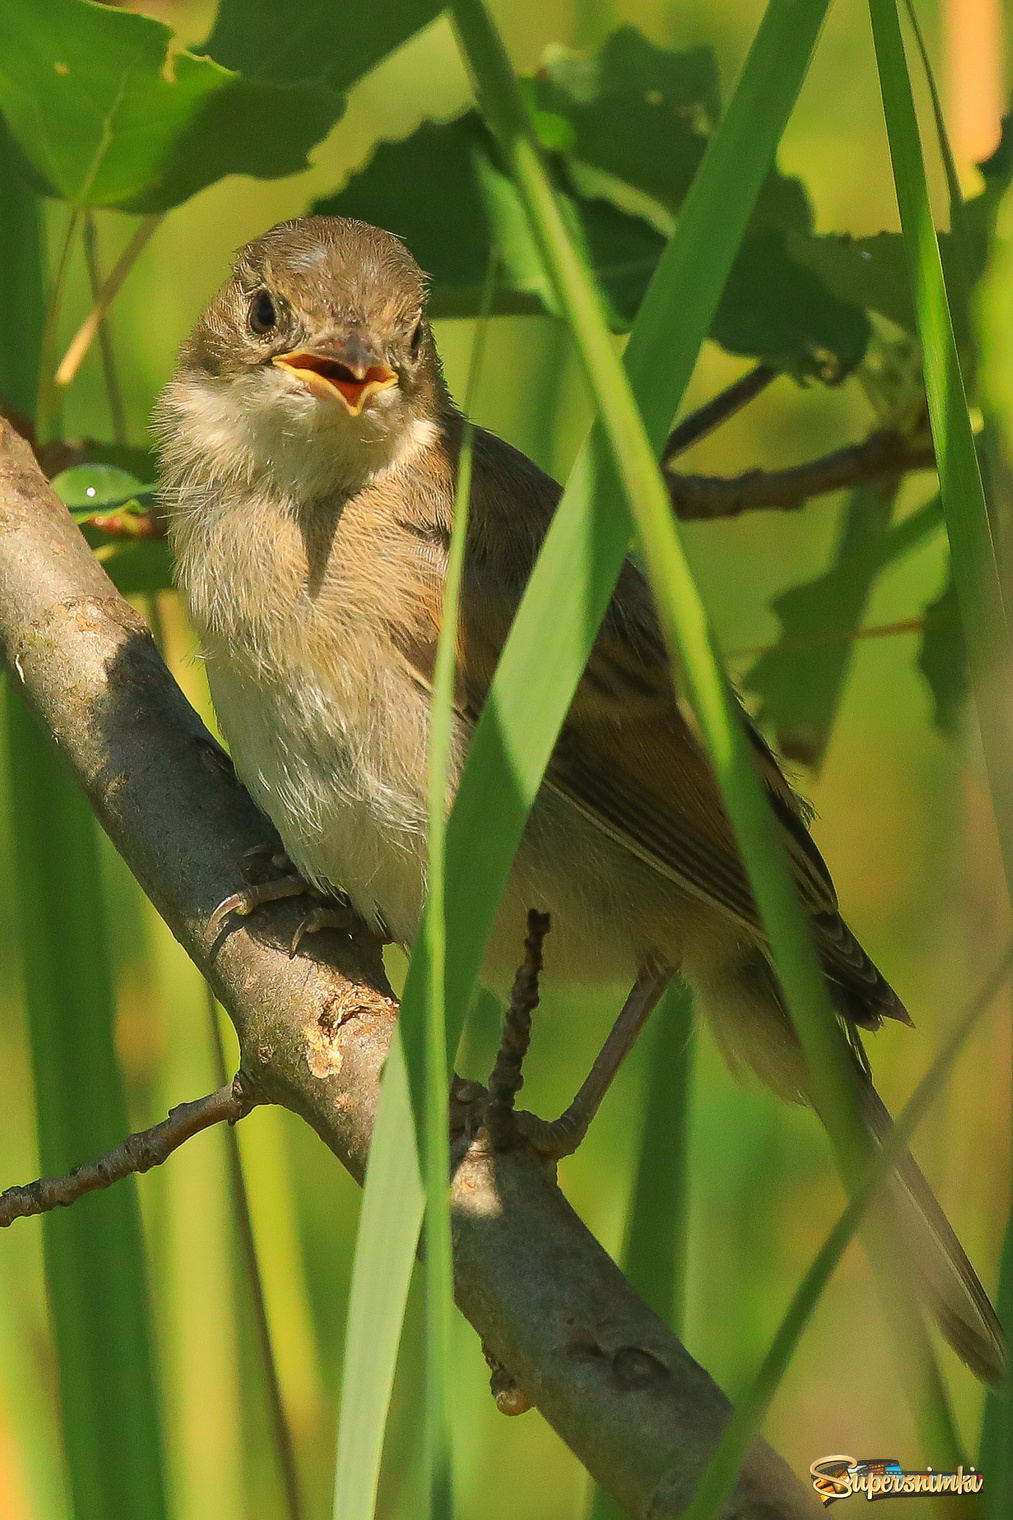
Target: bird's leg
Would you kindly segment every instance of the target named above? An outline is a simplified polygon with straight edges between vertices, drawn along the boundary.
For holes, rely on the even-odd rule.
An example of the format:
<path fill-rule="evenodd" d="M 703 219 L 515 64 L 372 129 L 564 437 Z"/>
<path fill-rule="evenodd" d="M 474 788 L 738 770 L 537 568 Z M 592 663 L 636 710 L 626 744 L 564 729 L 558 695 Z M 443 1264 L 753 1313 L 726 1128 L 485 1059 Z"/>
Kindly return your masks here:
<path fill-rule="evenodd" d="M 573 1153 L 580 1144 L 606 1093 L 651 1012 L 660 999 L 674 975 L 673 967 L 653 963 L 641 971 L 588 1075 L 573 1101 L 563 1114 L 553 1121 L 547 1121 L 526 1113 L 517 1116 L 518 1127 L 538 1154 L 550 1160 L 557 1160 Z"/>

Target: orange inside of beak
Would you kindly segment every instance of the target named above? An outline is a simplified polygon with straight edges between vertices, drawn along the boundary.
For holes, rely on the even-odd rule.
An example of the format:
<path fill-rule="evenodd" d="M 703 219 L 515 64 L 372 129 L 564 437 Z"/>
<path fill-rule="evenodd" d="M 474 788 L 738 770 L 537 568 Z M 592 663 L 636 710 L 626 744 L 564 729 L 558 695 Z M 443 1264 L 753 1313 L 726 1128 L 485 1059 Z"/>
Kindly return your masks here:
<path fill-rule="evenodd" d="M 377 365 L 358 373 L 337 358 L 310 351 L 303 351 L 274 357 L 275 364 L 288 370 L 319 398 L 331 400 L 338 395 L 351 415 L 359 415 L 372 396 L 398 383 L 397 373 L 386 365 Z"/>

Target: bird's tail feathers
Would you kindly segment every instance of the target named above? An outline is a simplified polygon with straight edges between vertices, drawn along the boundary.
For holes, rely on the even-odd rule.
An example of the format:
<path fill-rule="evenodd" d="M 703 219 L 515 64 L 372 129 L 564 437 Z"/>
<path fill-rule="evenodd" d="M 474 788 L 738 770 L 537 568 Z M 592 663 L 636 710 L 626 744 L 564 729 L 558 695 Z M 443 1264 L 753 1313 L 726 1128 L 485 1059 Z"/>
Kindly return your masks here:
<path fill-rule="evenodd" d="M 893 1173 L 891 1194 L 920 1293 L 943 1335 L 967 1366 L 986 1383 L 996 1387 L 1004 1380 L 1007 1352 L 1002 1328 L 989 1299 L 944 1212 L 910 1152 L 904 1152 Z M 893 1127 L 890 1116 L 870 1081 L 861 1082 L 863 1113 L 872 1136 L 882 1145 Z"/>

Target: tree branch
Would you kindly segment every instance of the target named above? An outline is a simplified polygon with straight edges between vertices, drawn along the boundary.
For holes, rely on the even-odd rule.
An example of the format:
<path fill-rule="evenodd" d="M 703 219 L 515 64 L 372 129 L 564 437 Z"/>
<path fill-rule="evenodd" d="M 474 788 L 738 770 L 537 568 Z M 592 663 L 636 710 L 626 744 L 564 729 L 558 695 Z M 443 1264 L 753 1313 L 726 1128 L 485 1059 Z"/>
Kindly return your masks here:
<path fill-rule="evenodd" d="M 17 1219 L 47 1212 L 73 1203 L 89 1192 L 106 1188 L 132 1174 L 143 1173 L 165 1162 L 172 1153 L 196 1134 L 219 1123 L 235 1123 L 248 1113 L 254 1102 L 244 1093 L 242 1081 L 238 1078 L 203 1098 L 181 1104 L 171 1110 L 167 1119 L 146 1130 L 131 1134 L 98 1161 L 76 1167 L 62 1177 L 40 1179 L 30 1184 L 11 1187 L 0 1194 L 0 1228 L 7 1227 Z"/>
<path fill-rule="evenodd" d="M 304 1117 L 356 1178 L 362 1178 L 377 1101 L 379 1079 L 396 1011 L 377 943 L 325 931 L 294 961 L 286 953 L 301 909 L 283 902 L 215 935 L 209 926 L 214 907 L 236 888 L 242 853 L 272 837 L 270 827 L 238 783 L 228 761 L 171 679 L 142 620 L 115 590 L 37 467 L 27 443 L 0 424 L 0 649 L 11 674 L 50 731 L 113 842 L 231 1016 L 240 1039 L 242 1091 L 249 1102 L 278 1102 Z M 459 1304 L 488 1347 L 608 1493 L 636 1520 L 663 1520 L 681 1513 L 730 1413 L 727 1399 L 660 1320 L 650 1312 L 568 1205 L 546 1170 L 523 1148 L 497 1154 L 476 1140 L 456 1168 L 453 1199 L 456 1291 Z M 762 1442 L 755 1442 L 725 1513 L 726 1520 L 802 1520 L 820 1513 L 815 1497 Z"/>
<path fill-rule="evenodd" d="M 760 364 L 719 393 L 707 403 L 678 423 L 669 435 L 661 459 L 662 468 L 667 468 L 677 456 L 712 432 L 759 395 L 780 373 L 774 366 Z"/>
<path fill-rule="evenodd" d="M 895 431 L 875 432 L 862 442 L 847 446 L 815 460 L 778 471 L 752 470 L 733 478 L 686 475 L 665 471 L 670 494 L 678 518 L 685 520 L 716 520 L 736 516 L 748 510 L 801 508 L 809 498 L 868 481 L 894 478 L 912 470 L 932 468 L 936 461 L 931 441 L 914 441 Z"/>

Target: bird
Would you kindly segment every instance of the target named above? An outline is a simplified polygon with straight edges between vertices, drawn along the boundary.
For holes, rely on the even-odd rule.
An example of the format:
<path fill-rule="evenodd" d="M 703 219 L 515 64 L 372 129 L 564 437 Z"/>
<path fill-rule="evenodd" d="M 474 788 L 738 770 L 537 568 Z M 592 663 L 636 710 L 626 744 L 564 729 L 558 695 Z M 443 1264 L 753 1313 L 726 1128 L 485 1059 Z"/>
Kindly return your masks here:
<path fill-rule="evenodd" d="M 410 947 L 422 921 L 427 875 L 427 758 L 433 681 L 465 420 L 449 395 L 427 312 L 428 280 L 405 244 L 392 233 L 349 218 L 311 216 L 280 223 L 239 250 L 227 279 L 196 323 L 154 413 L 162 490 L 179 587 L 201 647 L 216 713 L 238 775 L 279 834 L 292 868 L 291 886 L 343 899 L 380 938 Z M 693 713 L 676 685 L 647 582 L 632 556 L 625 563 L 534 805 L 497 916 L 481 978 L 493 991 L 508 986 L 529 908 L 552 918 L 552 975 L 572 987 L 629 986 L 633 1034 L 674 974 L 688 982 L 734 1072 L 752 1073 L 789 1103 L 812 1103 L 806 1065 L 778 984 L 758 911 Z M 509 443 L 475 425 L 456 662 L 449 796 L 453 795 L 506 635 L 561 493 L 558 483 Z M 774 813 L 832 999 L 851 1046 L 856 1086 L 869 1129 L 881 1144 L 892 1122 L 873 1087 L 859 1033 L 910 1016 L 842 919 L 830 874 L 809 832 L 811 815 L 742 708 L 751 754 Z M 906 1154 L 891 1182 L 921 1291 L 947 1337 L 975 1373 L 994 1384 L 1003 1378 L 1003 1333 L 985 1291 L 916 1163 Z M 320 908 L 310 928 L 331 921 Z"/>

